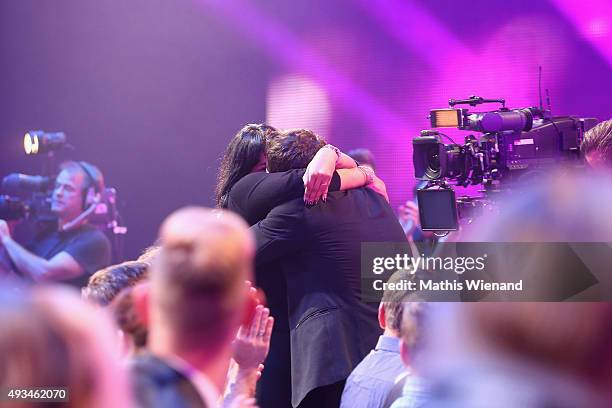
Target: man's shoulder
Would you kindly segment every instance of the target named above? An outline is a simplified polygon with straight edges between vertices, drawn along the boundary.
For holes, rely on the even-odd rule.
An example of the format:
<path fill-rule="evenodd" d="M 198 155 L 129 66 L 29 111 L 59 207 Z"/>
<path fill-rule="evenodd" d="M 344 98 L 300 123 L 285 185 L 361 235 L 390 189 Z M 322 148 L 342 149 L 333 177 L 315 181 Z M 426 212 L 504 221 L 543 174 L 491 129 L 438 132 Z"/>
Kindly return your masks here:
<path fill-rule="evenodd" d="M 369 202 L 367 201 L 376 202 L 387 203 L 384 197 L 368 187 L 364 186 L 347 190 L 335 191 L 328 191 L 328 197 L 332 196 L 336 198 L 349 201 L 351 200 Z"/>
<path fill-rule="evenodd" d="M 206 407 L 198 393 L 194 385 L 181 373 L 172 367 L 164 360 L 149 354 L 133 358 L 130 362 L 129 367 L 131 375 L 134 394 L 138 406 L 143 407 L 155 406 L 164 407 L 184 406 L 199 407 Z"/>
<path fill-rule="evenodd" d="M 65 231 L 58 230 L 57 228 L 47 230 L 38 234 L 35 240 L 28 247 L 38 254 L 37 248 L 44 248 L 51 245 L 57 248 L 61 251 L 67 248 L 78 247 L 82 247 L 111 248 L 110 240 L 107 237 L 100 229 L 92 225 L 85 224 L 73 230 Z"/>
<path fill-rule="evenodd" d="M 399 354 L 376 350 L 372 350 L 357 366 L 354 370 L 354 374 L 370 377 L 378 377 L 382 380 L 394 382 L 393 381 L 399 373 L 404 372 L 404 367 L 401 358 Z"/>
<path fill-rule="evenodd" d="M 419 377 L 411 374 L 407 374 L 402 379 L 403 384 L 401 396 L 394 401 L 391 405 L 391 408 L 410 408 L 423 406 L 430 398 L 429 391 L 424 381 Z"/>
<path fill-rule="evenodd" d="M 85 224 L 77 229 L 71 237 L 71 240 L 87 240 L 88 242 L 103 243 L 109 243 L 107 236 L 97 227 L 89 224 Z"/>
<path fill-rule="evenodd" d="M 302 222 L 307 214 L 303 198 L 296 198 L 277 205 L 272 209 L 263 222 L 266 222 L 266 225 L 274 225 L 281 223 L 286 229 L 294 229 L 302 225 Z"/>
<path fill-rule="evenodd" d="M 392 209 L 384 197 L 368 187 L 362 187 L 343 191 L 328 192 L 328 201 L 332 201 L 335 203 L 330 207 L 337 212 L 339 216 L 347 216 L 354 215 L 355 212 L 366 218 L 378 218 L 382 217 L 392 219 L 396 219 Z"/>
<path fill-rule="evenodd" d="M 134 378 L 145 382 L 157 379 L 161 380 L 173 378 L 181 376 L 179 372 L 175 370 L 167 363 L 164 360 L 147 353 L 143 355 L 132 358 L 129 363 L 129 369 L 134 374 Z"/>
<path fill-rule="evenodd" d="M 251 173 L 243 177 L 234 184 L 228 193 L 228 199 L 227 208 L 238 213 L 245 218 L 248 218 L 248 214 L 244 210 L 245 205 L 249 197 L 258 184 L 260 184 L 267 176 L 267 172 L 257 172 Z M 252 225 L 252 222 L 248 223 Z"/>
<path fill-rule="evenodd" d="M 397 361 L 373 350 L 358 364 L 348 378 L 342 398 L 341 408 L 358 405 L 362 406 L 382 406 L 397 377 L 405 370 L 402 364 L 399 355 L 395 356 Z M 366 397 L 367 401 L 361 401 Z"/>
<path fill-rule="evenodd" d="M 230 198 L 238 199 L 246 196 L 254 189 L 265 180 L 269 179 L 271 182 L 284 184 L 296 180 L 300 180 L 304 173 L 305 169 L 293 169 L 283 172 L 270 173 L 264 172 L 256 172 L 248 174 L 243 177 L 234 184 L 229 193 Z"/>
<path fill-rule="evenodd" d="M 65 252 L 73 258 L 78 263 L 79 263 L 85 272 L 85 276 L 91 274 L 100 269 L 109 265 L 112 257 L 112 246 L 110 241 L 103 232 L 94 226 L 84 225 L 77 230 L 69 232 L 66 237 L 62 239 L 62 244 L 56 248 L 58 252 Z"/>
<path fill-rule="evenodd" d="M 235 184 L 230 191 L 230 195 L 234 189 L 239 188 L 245 186 L 250 186 L 255 184 L 269 175 L 270 174 L 266 172 L 261 171 L 257 172 L 250 173 L 246 175 L 239 180 Z"/>
<path fill-rule="evenodd" d="M 169 367 L 169 365 L 163 360 L 149 353 L 143 353 L 145 354 L 138 355 L 134 357 L 129 360 L 129 366 L 130 370 L 136 371 L 143 370 L 148 370 L 155 367 Z"/>

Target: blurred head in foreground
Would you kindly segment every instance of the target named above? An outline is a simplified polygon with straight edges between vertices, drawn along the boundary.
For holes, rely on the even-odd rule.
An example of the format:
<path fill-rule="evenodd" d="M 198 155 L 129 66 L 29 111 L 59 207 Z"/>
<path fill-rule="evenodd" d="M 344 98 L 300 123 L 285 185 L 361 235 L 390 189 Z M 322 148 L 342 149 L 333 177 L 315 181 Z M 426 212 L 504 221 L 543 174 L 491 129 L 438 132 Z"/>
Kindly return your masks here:
<path fill-rule="evenodd" d="M 516 282 L 523 279 L 524 286 L 522 290 L 511 295 L 521 295 L 521 300 L 559 301 L 578 296 L 581 300 L 612 300 L 612 277 L 606 267 L 612 253 L 612 248 L 605 243 L 612 242 L 612 184 L 611 175 L 584 170 L 572 172 L 568 169 L 558 169 L 507 195 L 498 199 L 498 213 L 480 216 L 464 235 L 466 241 L 490 243 L 514 243 L 482 246 L 482 250 L 476 249 L 470 255 L 479 256 L 488 255 L 485 272 L 500 282 Z M 510 294 L 492 291 L 489 295 L 502 299 Z"/>
<path fill-rule="evenodd" d="M 150 286 L 148 282 L 142 282 L 133 287 L 129 287 L 121 291 L 113 300 L 109 305 L 109 309 L 119 330 L 119 334 L 122 347 L 122 354 L 127 357 L 131 357 L 139 354 L 145 351 L 147 342 L 148 330 L 146 319 L 146 306 L 147 298 Z"/>
<path fill-rule="evenodd" d="M 130 407 L 127 380 L 123 367 L 118 364 L 118 351 L 115 340 L 115 329 L 106 315 L 80 300 L 76 294 L 66 289 L 47 286 L 34 288 L 21 293 L 0 291 L 0 389 L 42 387 L 67 387 L 69 400 L 61 405 L 68 407 Z M 32 403 L 32 407 L 53 406 L 58 403 Z"/>
<path fill-rule="evenodd" d="M 434 402 L 430 406 L 563 407 L 587 406 L 592 407 L 612 406 L 612 307 L 610 303 L 548 302 L 484 302 L 470 303 L 436 304 L 433 323 L 426 347 L 418 360 L 419 370 L 433 380 Z M 552 172 L 500 201 L 498 214 L 480 217 L 468 235 L 468 241 L 493 243 L 500 242 L 528 243 L 521 246 L 503 245 L 487 247 L 486 273 L 491 273 L 492 266 L 500 266 L 495 272 L 503 271 L 503 275 L 494 276 L 502 283 L 525 279 L 525 285 L 519 294 L 529 292 L 539 299 L 552 295 L 563 294 L 560 298 L 579 297 L 587 293 L 610 297 L 609 260 L 612 250 L 606 242 L 612 242 L 612 188 L 607 175 L 566 170 Z M 500 265 L 492 265 L 491 251 L 497 248 L 509 248 L 508 256 L 498 258 Z M 441 390 L 454 390 L 445 395 Z M 491 291 L 489 299 L 498 292 Z M 594 285 L 588 280 L 595 277 Z"/>
<path fill-rule="evenodd" d="M 474 224 L 466 234 L 468 241 L 483 242 L 612 242 L 612 212 L 608 211 L 612 203 L 612 174 L 572 169 L 557 169 L 533 180 L 529 184 L 514 188 L 514 191 L 498 198 L 499 214 L 484 215 L 476 220 Z"/>
<path fill-rule="evenodd" d="M 612 119 L 602 122 L 586 132 L 580 148 L 585 157 L 588 164 L 593 168 L 611 170 L 612 168 Z"/>
<path fill-rule="evenodd" d="M 578 406 L 609 407 L 612 401 L 612 306 L 608 303 L 569 303 L 490 302 L 436 305 L 437 312 L 434 327 L 435 335 L 419 361 L 420 367 L 433 383 L 433 407 L 450 406 L 474 407 L 479 406 L 514 407 L 574 407 Z M 448 394 L 441 390 L 454 390 Z"/>
<path fill-rule="evenodd" d="M 254 240 L 245 222 L 231 212 L 195 207 L 187 207 L 173 213 L 162 224 L 160 235 L 162 247 L 152 268 L 151 280 L 149 345 L 151 350 L 161 354 L 168 353 L 192 357 L 205 366 L 207 360 L 229 355 L 231 343 L 241 322 L 246 305 L 248 290 L 245 285 L 245 280 L 251 280 L 254 254 Z"/>
<path fill-rule="evenodd" d="M 361 165 L 365 165 L 370 166 L 374 170 L 376 170 L 375 158 L 373 154 L 369 149 L 363 148 L 357 148 L 348 152 L 347 155 L 357 161 Z"/>

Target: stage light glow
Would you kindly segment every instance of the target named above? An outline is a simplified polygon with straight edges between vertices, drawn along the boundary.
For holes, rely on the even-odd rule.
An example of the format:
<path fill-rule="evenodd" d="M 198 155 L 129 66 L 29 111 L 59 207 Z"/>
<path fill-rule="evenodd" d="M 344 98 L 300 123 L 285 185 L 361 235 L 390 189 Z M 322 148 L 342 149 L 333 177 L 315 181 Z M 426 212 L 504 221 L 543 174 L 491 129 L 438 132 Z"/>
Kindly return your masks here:
<path fill-rule="evenodd" d="M 67 139 L 63 132 L 46 132 L 42 130 L 31 130 L 24 135 L 23 144 L 24 150 L 27 155 L 34 155 L 42 153 L 48 153 L 63 148 L 66 144 Z"/>
<path fill-rule="evenodd" d="M 554 0 L 552 1 L 569 22 L 573 24 L 579 34 L 590 43 L 593 48 L 598 51 L 603 58 L 612 66 L 612 43 L 609 38 L 609 18 L 612 14 L 612 3 L 608 0 L 594 0 L 587 3 L 577 0 Z"/>
<path fill-rule="evenodd" d="M 588 31 L 591 38 L 595 38 L 608 37 L 610 33 L 610 25 L 609 21 L 605 18 L 596 18 L 591 20 L 588 26 Z"/>
<path fill-rule="evenodd" d="M 31 155 L 37 154 L 39 149 L 39 145 L 38 136 L 34 133 L 27 132 L 24 136 L 24 149 L 26 154 L 28 155 L 33 154 Z"/>
<path fill-rule="evenodd" d="M 266 122 L 280 129 L 289 128 L 304 128 L 312 130 L 328 140 L 332 113 L 328 94 L 324 88 L 308 77 L 300 75 L 288 75 L 272 81 L 268 89 L 267 98 L 267 105 Z"/>

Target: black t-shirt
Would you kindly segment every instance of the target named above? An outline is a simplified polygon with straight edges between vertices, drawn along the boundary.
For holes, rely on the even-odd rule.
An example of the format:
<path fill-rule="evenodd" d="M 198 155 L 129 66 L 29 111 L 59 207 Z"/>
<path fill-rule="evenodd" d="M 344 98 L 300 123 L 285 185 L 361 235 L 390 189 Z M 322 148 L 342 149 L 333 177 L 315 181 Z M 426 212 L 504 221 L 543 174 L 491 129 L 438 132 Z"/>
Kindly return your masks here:
<path fill-rule="evenodd" d="M 111 245 L 108 239 L 100 230 L 93 226 L 86 224 L 69 231 L 60 231 L 56 228 L 50 229 L 42 232 L 26 247 L 36 255 L 48 260 L 61 252 L 65 252 L 72 256 L 78 264 L 82 267 L 84 272 L 81 276 L 63 281 L 64 283 L 80 287 L 85 286 L 90 275 L 96 271 L 109 265 L 111 261 Z"/>
<path fill-rule="evenodd" d="M 304 195 L 304 184 L 302 179 L 306 169 L 294 169 L 288 171 L 275 173 L 257 172 L 246 175 L 233 186 L 229 193 L 228 208 L 244 217 L 250 226 L 265 218 L 272 209 L 281 204 Z M 328 191 L 340 191 L 341 183 L 339 174 L 334 170 Z"/>

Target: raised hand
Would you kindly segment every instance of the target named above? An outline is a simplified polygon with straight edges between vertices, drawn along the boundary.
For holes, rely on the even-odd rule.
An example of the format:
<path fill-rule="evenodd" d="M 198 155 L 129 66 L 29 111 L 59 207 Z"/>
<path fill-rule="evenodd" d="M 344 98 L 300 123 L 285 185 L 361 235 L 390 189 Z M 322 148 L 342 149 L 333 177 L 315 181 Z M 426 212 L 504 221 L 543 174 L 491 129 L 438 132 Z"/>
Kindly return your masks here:
<path fill-rule="evenodd" d="M 270 316 L 270 312 L 268 308 L 258 305 L 255 310 L 255 313 L 250 324 L 241 326 L 233 343 L 233 358 L 241 369 L 250 368 L 257 368 L 265 359 L 269 351 L 271 335 L 274 322 L 274 318 Z"/>
<path fill-rule="evenodd" d="M 419 210 L 418 205 L 412 201 L 408 201 L 404 205 L 399 206 L 399 218 L 402 226 L 408 226 L 408 228 L 405 227 L 405 231 L 406 235 L 411 235 L 416 228 L 420 228 Z"/>

